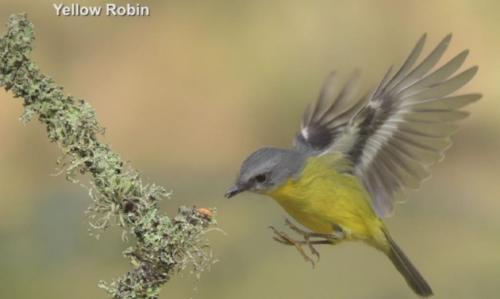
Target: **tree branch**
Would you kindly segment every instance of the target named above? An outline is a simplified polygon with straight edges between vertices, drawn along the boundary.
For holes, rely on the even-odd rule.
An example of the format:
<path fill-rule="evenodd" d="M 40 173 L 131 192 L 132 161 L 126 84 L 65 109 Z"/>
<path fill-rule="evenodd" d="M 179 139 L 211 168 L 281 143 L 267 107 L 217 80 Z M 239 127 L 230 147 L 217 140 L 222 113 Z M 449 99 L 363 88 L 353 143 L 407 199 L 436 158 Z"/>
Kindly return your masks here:
<path fill-rule="evenodd" d="M 99 286 L 107 291 L 112 298 L 158 298 L 161 286 L 169 280 L 171 276 L 191 264 L 197 276 L 212 263 L 211 251 L 204 234 L 215 221 L 211 210 L 192 207 L 181 207 L 177 215 L 171 219 L 159 211 L 159 201 L 170 196 L 164 187 L 143 182 L 138 173 L 107 145 L 98 140 L 98 136 L 103 134 L 103 129 L 97 122 L 95 112 L 91 106 L 83 100 L 64 95 L 62 87 L 57 85 L 51 78 L 41 73 L 38 66 L 29 59 L 33 47 L 34 37 L 33 26 L 24 14 L 9 17 L 7 34 L 0 39 L 0 86 L 13 93 L 15 98 L 22 98 L 25 110 L 21 118 L 26 123 L 35 117 L 46 126 L 49 139 L 58 145 L 63 154 L 58 161 L 65 173 L 68 180 L 76 183 L 78 175 L 89 173 L 91 180 L 89 194 L 93 201 L 87 212 L 91 228 L 98 232 L 116 224 L 123 229 L 124 240 L 131 236 L 135 243 L 123 252 L 135 268 L 111 283 L 100 282 Z"/>

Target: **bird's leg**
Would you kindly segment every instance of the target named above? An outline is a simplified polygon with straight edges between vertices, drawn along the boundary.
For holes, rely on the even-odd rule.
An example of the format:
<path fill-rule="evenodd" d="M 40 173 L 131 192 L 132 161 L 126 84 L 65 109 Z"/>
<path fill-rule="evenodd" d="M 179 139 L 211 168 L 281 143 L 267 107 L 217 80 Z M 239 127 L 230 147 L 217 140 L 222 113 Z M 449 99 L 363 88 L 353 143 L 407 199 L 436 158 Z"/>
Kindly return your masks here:
<path fill-rule="evenodd" d="M 316 256 L 318 262 L 320 258 L 320 254 L 313 245 L 328 244 L 336 244 L 341 240 L 345 238 L 345 235 L 341 228 L 338 226 L 335 227 L 335 233 L 317 233 L 303 230 L 298 227 L 294 224 L 288 219 L 285 219 L 285 224 L 291 229 L 304 237 L 304 244 L 308 245 L 309 249 L 312 254 Z M 320 238 L 323 240 L 312 240 L 309 238 Z"/>
<path fill-rule="evenodd" d="M 299 234 L 303 236 L 304 240 L 294 240 L 284 233 L 277 230 L 273 227 L 271 227 L 275 234 L 273 237 L 274 240 L 285 245 L 294 245 L 299 252 L 303 256 L 305 260 L 311 262 L 314 268 L 315 263 L 313 259 L 305 253 L 302 247 L 303 245 L 307 245 L 312 255 L 316 256 L 316 262 L 320 260 L 320 255 L 318 251 L 314 248 L 314 245 L 334 244 L 341 240 L 345 238 L 345 235 L 340 227 L 336 228 L 335 233 L 331 234 L 327 234 L 304 231 L 296 226 L 290 221 L 286 218 L 286 225 L 294 231 Z M 322 238 L 319 240 L 311 240 L 311 238 Z"/>
<path fill-rule="evenodd" d="M 286 234 L 284 232 L 278 231 L 275 227 L 271 226 L 270 227 L 274 233 L 273 239 L 278 242 L 285 245 L 293 245 L 303 257 L 306 261 L 311 262 L 312 265 L 315 266 L 315 262 L 314 261 L 311 257 L 306 254 L 302 247 L 302 245 L 306 244 L 306 242 L 305 241 L 301 241 L 295 240 L 291 238 Z"/>
<path fill-rule="evenodd" d="M 332 242 L 332 243 L 336 243 L 336 241 L 339 241 L 344 239 L 345 238 L 345 234 L 341 227 L 337 225 L 333 225 L 335 232 L 331 233 L 317 233 L 303 230 L 298 227 L 294 224 L 288 219 L 285 219 L 285 224 L 290 228 L 299 234 L 305 236 L 312 237 L 323 238 Z"/>

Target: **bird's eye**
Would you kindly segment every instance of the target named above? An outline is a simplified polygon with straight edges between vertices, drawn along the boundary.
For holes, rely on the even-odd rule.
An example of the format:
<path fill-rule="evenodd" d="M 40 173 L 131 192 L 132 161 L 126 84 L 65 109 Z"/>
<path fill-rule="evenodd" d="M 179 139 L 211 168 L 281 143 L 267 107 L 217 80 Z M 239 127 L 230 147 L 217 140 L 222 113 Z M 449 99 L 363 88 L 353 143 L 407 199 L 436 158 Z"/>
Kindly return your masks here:
<path fill-rule="evenodd" d="M 258 183 L 262 183 L 266 181 L 266 175 L 264 174 L 260 174 L 256 176 L 255 179 Z"/>

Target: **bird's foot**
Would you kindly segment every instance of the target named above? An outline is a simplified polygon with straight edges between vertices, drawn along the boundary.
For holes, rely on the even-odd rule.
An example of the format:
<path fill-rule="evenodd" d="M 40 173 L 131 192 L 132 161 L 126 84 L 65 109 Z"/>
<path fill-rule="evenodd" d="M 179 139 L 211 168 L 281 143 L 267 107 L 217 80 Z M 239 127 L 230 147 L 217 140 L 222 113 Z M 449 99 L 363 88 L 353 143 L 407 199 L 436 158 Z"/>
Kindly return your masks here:
<path fill-rule="evenodd" d="M 332 234 L 325 234 L 305 231 L 299 228 L 286 218 L 286 225 L 294 231 L 299 234 L 303 236 L 303 240 L 296 240 L 289 237 L 286 233 L 279 231 L 272 226 L 270 227 L 274 233 L 273 239 L 278 242 L 285 245 L 293 245 L 299 252 L 307 262 L 311 262 L 313 268 L 317 262 L 319 262 L 320 257 L 319 253 L 314 246 L 315 245 L 334 244 L 344 238 L 344 234 L 339 227 L 340 231 L 336 229 L 336 232 Z M 308 246 L 311 255 L 309 255 L 304 251 L 303 247 L 304 245 Z M 320 238 L 316 239 L 311 240 L 311 238 Z M 312 258 L 316 256 L 316 260 Z"/>
<path fill-rule="evenodd" d="M 333 233 L 318 233 L 314 232 L 306 231 L 298 227 L 294 224 L 288 219 L 285 219 L 285 224 L 291 229 L 301 235 L 305 238 L 321 238 L 327 240 L 328 240 L 332 243 L 336 243 L 341 240 L 345 239 L 345 234 L 343 230 L 340 226 L 336 225 L 333 225 L 334 231 Z"/>
<path fill-rule="evenodd" d="M 274 226 L 270 226 L 274 233 L 273 239 L 278 242 L 285 245 L 293 245 L 302 256 L 305 260 L 307 262 L 311 262 L 311 263 L 314 268 L 315 264 L 315 260 L 303 250 L 303 245 L 305 245 L 305 241 L 301 240 L 295 240 L 290 237 L 285 233 L 277 230 Z M 318 254 L 319 255 L 315 249 L 312 253 L 314 255 Z"/>

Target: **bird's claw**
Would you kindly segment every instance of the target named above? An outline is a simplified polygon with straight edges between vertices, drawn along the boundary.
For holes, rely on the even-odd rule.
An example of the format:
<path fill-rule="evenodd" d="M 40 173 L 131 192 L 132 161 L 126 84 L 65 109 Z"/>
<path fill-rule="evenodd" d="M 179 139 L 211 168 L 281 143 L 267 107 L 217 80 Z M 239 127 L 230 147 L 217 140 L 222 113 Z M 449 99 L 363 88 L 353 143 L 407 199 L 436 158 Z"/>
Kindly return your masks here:
<path fill-rule="evenodd" d="M 274 232 L 275 236 L 273 236 L 273 240 L 277 241 L 279 243 L 286 245 L 293 245 L 302 256 L 306 262 L 310 262 L 314 268 L 317 261 L 319 261 L 319 254 L 317 250 L 310 244 L 309 244 L 307 240 L 302 241 L 300 240 L 295 240 L 291 238 L 283 232 L 279 231 L 274 227 L 270 226 L 269 228 Z M 303 247 L 306 243 L 309 247 L 311 253 L 317 257 L 316 261 L 304 251 Z"/>
<path fill-rule="evenodd" d="M 293 224 L 290 220 L 286 219 L 285 224 L 291 229 L 303 237 L 303 240 L 295 240 L 291 238 L 283 232 L 279 231 L 271 225 L 270 227 L 274 233 L 273 239 L 278 242 L 285 245 L 293 245 L 299 252 L 303 256 L 306 261 L 311 262 L 314 268 L 316 263 L 320 261 L 320 254 L 313 245 L 334 244 L 339 241 L 345 237 L 344 233 L 340 227 L 332 234 L 327 234 L 317 233 L 305 231 L 299 228 Z M 309 255 L 305 252 L 302 245 L 307 245 L 311 254 Z M 311 240 L 311 238 L 321 238 L 318 240 Z M 312 258 L 316 256 L 316 259 Z"/>
<path fill-rule="evenodd" d="M 315 248 L 315 247 L 309 242 L 307 243 L 310 251 L 312 255 L 316 256 L 316 262 L 319 262 L 320 258 L 320 254 L 319 253 Z M 314 267 L 314 264 L 313 265 Z"/>

